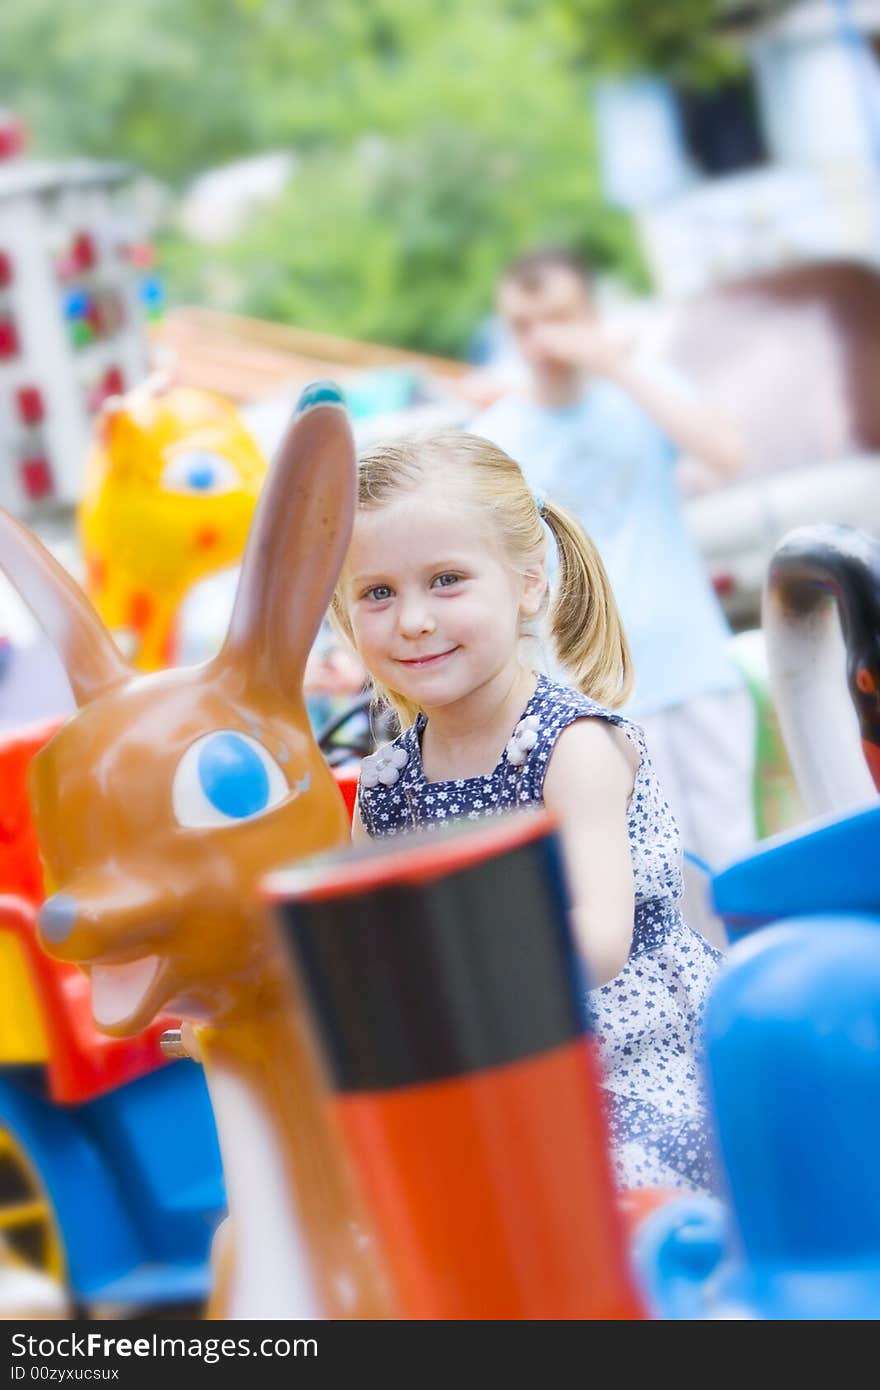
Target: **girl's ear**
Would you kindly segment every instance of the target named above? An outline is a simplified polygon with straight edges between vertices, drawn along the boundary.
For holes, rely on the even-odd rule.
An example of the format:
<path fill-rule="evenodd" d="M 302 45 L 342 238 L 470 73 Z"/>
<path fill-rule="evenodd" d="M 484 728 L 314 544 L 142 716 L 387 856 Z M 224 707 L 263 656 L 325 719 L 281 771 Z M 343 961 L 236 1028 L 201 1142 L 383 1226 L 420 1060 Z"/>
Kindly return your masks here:
<path fill-rule="evenodd" d="M 356 473 L 354 441 L 340 392 L 330 383 L 316 383 L 305 390 L 264 485 L 252 523 L 226 642 L 214 664 L 217 669 L 239 668 L 248 681 L 269 684 L 286 698 L 299 697 L 306 661 L 324 615 L 349 543 L 354 515 Z"/>
<path fill-rule="evenodd" d="M 540 561 L 528 568 L 523 575 L 520 602 L 520 615 L 525 618 L 531 618 L 538 615 L 548 589 L 548 580 L 544 562 Z"/>

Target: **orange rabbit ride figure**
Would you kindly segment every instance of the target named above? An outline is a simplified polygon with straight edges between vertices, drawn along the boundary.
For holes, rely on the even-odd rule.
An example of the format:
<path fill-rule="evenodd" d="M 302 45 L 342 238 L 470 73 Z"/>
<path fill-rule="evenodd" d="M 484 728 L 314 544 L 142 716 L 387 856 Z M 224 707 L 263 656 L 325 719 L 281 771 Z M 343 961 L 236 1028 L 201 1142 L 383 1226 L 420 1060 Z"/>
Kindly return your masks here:
<path fill-rule="evenodd" d="M 84 495 L 78 515 L 86 568 L 86 591 L 127 657 L 141 670 L 156 670 L 176 661 L 176 616 L 186 594 L 200 578 L 239 563 L 266 468 L 266 462 L 233 406 L 214 394 L 152 382 L 126 396 L 106 403 L 99 427 L 99 441 L 89 457 Z"/>
<path fill-rule="evenodd" d="M 51 893 L 39 913 L 40 938 L 52 955 L 84 965 L 91 977 L 94 1018 L 105 1031 L 122 1036 L 139 1031 L 165 1009 L 195 1023 L 217 1125 L 231 1215 L 231 1232 L 222 1244 L 222 1297 L 211 1312 L 227 1317 L 378 1317 L 388 1312 L 385 1287 L 326 1108 L 322 1077 L 300 1004 L 254 890 L 263 873 L 283 862 L 348 841 L 348 818 L 341 796 L 311 734 L 302 697 L 303 670 L 349 541 L 354 501 L 354 448 L 347 416 L 336 388 L 322 383 L 305 391 L 257 506 L 225 646 L 204 666 L 136 675 L 80 590 L 26 529 L 0 511 L 0 562 L 60 651 L 79 710 L 34 760 L 30 794 Z"/>

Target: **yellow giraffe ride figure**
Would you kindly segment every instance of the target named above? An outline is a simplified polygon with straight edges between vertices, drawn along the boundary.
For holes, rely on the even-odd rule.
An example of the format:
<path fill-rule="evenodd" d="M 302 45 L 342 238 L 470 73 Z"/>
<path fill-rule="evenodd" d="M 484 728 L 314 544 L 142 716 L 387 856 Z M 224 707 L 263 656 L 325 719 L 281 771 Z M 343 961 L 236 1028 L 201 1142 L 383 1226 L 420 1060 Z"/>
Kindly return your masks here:
<path fill-rule="evenodd" d="M 267 464 L 236 410 L 222 398 L 196 389 L 158 387 L 137 390 L 107 403 L 99 422 L 97 443 L 89 458 L 85 490 L 79 511 L 79 526 L 86 567 L 86 590 L 99 613 L 131 663 L 146 672 L 174 664 L 176 657 L 176 618 L 182 601 L 195 582 L 240 561 Z"/>

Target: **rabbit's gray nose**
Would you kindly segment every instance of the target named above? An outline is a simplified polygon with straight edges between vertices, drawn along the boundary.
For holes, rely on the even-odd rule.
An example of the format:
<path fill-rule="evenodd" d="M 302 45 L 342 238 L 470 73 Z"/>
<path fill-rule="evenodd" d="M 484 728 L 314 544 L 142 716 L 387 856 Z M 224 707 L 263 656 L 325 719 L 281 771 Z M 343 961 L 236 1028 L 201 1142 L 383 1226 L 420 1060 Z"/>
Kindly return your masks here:
<path fill-rule="evenodd" d="M 41 906 L 38 916 L 38 923 L 40 932 L 46 941 L 56 944 L 66 941 L 75 926 L 78 912 L 78 905 L 75 899 L 65 893 L 57 893 L 47 899 Z"/>

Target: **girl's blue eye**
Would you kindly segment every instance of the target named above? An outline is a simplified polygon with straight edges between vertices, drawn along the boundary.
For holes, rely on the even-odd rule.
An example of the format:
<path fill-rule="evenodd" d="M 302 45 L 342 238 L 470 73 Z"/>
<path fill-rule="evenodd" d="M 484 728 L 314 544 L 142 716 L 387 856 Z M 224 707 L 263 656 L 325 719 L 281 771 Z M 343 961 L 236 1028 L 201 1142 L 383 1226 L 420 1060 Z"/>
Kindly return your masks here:
<path fill-rule="evenodd" d="M 175 773 L 172 791 L 173 806 L 178 823 L 187 827 L 205 827 L 239 822 L 265 813 L 289 794 L 288 782 L 277 762 L 257 740 L 238 731 L 222 730 L 205 735 L 192 744 L 181 759 Z"/>
<path fill-rule="evenodd" d="M 440 587 L 448 587 L 459 581 L 461 576 L 455 573 L 450 572 L 439 575 L 435 582 Z"/>
<path fill-rule="evenodd" d="M 380 585 L 374 587 L 367 591 L 367 597 L 371 598 L 378 602 L 383 601 L 391 596 L 391 590 L 389 586 Z"/>

